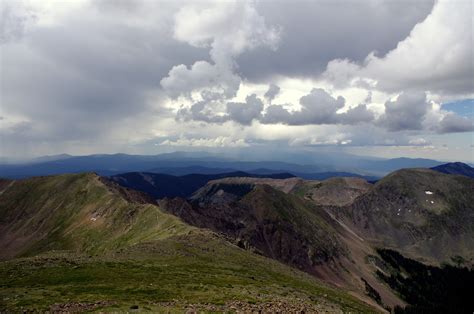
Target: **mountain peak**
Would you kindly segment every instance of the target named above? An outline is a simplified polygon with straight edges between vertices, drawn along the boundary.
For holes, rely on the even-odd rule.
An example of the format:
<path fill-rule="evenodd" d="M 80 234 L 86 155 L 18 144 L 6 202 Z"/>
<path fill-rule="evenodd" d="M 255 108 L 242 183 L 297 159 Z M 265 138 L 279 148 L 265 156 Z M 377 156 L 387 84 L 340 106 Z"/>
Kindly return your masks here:
<path fill-rule="evenodd" d="M 448 163 L 433 167 L 431 169 L 439 172 L 447 174 L 462 175 L 474 178 L 474 168 L 471 167 L 467 164 L 460 162 L 451 162 L 453 163 Z"/>

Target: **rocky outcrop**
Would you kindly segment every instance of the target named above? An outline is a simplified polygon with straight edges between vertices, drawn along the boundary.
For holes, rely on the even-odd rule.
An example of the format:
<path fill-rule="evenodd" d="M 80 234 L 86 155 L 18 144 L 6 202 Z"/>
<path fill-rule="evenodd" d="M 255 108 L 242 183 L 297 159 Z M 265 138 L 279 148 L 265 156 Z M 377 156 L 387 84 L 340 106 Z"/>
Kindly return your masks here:
<path fill-rule="evenodd" d="M 311 204 L 295 196 L 286 194 L 267 185 L 231 184 L 223 184 L 219 182 L 209 184 L 200 190 L 188 201 L 179 198 L 169 199 L 164 199 L 159 203 L 162 209 L 179 217 L 189 224 L 203 228 L 207 228 L 225 234 L 233 239 L 235 243 L 243 248 L 250 249 L 306 271 L 313 272 L 316 265 L 333 262 L 347 253 L 345 247 L 338 239 L 335 231 L 331 225 L 331 220 L 325 212 L 319 210 Z"/>

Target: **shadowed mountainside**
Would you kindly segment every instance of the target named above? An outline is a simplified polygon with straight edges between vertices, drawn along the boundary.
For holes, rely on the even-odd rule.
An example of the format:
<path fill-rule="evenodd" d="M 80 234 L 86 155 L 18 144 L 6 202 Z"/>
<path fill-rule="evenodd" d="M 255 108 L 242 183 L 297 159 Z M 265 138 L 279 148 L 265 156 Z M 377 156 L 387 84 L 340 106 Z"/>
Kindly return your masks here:
<path fill-rule="evenodd" d="M 453 163 L 449 163 L 441 165 L 431 168 L 431 169 L 442 173 L 449 174 L 462 175 L 474 178 L 474 168 L 473 168 L 468 165 L 464 163 L 459 162 L 455 162 Z"/>
<path fill-rule="evenodd" d="M 459 255 L 472 262 L 474 258 L 474 180 L 465 176 L 449 175 L 426 169 L 407 169 L 394 172 L 376 183 L 370 191 L 360 196 L 350 205 L 341 210 L 335 209 L 334 214 L 352 228 L 361 236 L 372 241 L 378 245 L 391 247 L 402 251 L 412 257 L 425 259 L 433 263 L 450 262 L 454 256 Z"/>
<path fill-rule="evenodd" d="M 263 175 L 252 174 L 243 172 L 236 172 L 213 174 L 192 174 L 180 176 L 174 176 L 170 175 L 145 172 L 132 172 L 111 176 L 109 179 L 123 186 L 144 192 L 156 199 L 160 199 L 164 197 L 189 197 L 191 194 L 211 180 L 228 177 L 254 177 L 283 178 L 290 178 L 294 176 L 288 173 L 283 173 Z"/>
<path fill-rule="evenodd" d="M 331 262 L 346 254 L 346 250 L 337 238 L 336 232 L 331 225 L 331 220 L 326 213 L 312 206 L 304 200 L 277 190 L 265 184 L 257 184 L 245 183 L 245 178 L 241 178 L 239 183 L 227 183 L 228 179 L 213 181 L 196 192 L 189 202 L 182 199 L 166 199 L 159 203 L 167 211 L 180 217 L 185 221 L 195 226 L 207 228 L 224 233 L 234 238 L 239 245 L 245 248 L 253 248 L 267 256 L 280 260 L 286 263 L 311 272 L 314 265 Z"/>

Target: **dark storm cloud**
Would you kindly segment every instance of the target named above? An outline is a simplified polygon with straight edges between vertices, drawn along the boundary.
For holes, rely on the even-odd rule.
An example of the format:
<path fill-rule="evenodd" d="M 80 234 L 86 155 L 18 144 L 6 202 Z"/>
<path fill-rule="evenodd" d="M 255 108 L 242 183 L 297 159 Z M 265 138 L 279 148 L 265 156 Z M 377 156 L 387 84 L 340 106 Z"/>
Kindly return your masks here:
<path fill-rule="evenodd" d="M 363 122 L 369 122 L 373 120 L 374 120 L 374 113 L 368 109 L 366 105 L 364 104 L 359 104 L 358 106 L 351 108 L 344 113 L 339 114 L 339 120 L 341 124 L 345 124 L 352 125 L 357 124 Z"/>
<path fill-rule="evenodd" d="M 251 125 L 254 120 L 260 118 L 264 106 L 262 100 L 258 98 L 255 94 L 253 94 L 246 97 L 246 101 L 244 103 L 240 102 L 228 102 L 226 105 L 226 112 L 222 115 L 215 115 L 212 109 L 209 106 L 217 99 L 209 98 L 196 102 L 189 108 L 183 108 L 178 111 L 177 119 L 187 121 L 191 120 L 209 123 L 223 123 L 229 121 L 233 121 L 242 125 Z"/>
<path fill-rule="evenodd" d="M 427 102 L 425 93 L 423 92 L 403 93 L 394 101 L 387 101 L 385 104 L 385 112 L 378 122 L 381 126 L 391 131 L 412 130 L 421 130 L 423 127 L 422 123 L 425 116 L 431 108 L 431 104 Z"/>
<path fill-rule="evenodd" d="M 279 25 L 282 31 L 280 44 L 275 52 L 262 49 L 250 51 L 243 54 L 237 59 L 239 70 L 245 78 L 258 81 L 263 81 L 267 78 L 276 75 L 284 75 L 296 77 L 316 77 L 325 70 L 328 62 L 337 58 L 347 58 L 357 61 L 363 61 L 370 52 L 375 51 L 382 56 L 392 49 L 409 34 L 412 28 L 429 14 L 433 6 L 434 1 L 426 0 L 411 2 L 409 6 L 406 1 L 308 1 L 304 0 L 295 2 L 291 1 L 260 1 L 257 5 L 259 11 L 269 25 Z"/>
<path fill-rule="evenodd" d="M 270 84 L 270 85 L 267 91 L 264 95 L 265 98 L 271 103 L 276 96 L 280 93 L 280 87 L 274 84 Z"/>
<path fill-rule="evenodd" d="M 459 116 L 454 113 L 448 113 L 441 121 L 437 129 L 438 133 L 449 133 L 470 132 L 474 132 L 474 122 L 472 117 L 463 117 Z"/>
<path fill-rule="evenodd" d="M 322 89 L 313 89 L 309 94 L 300 98 L 300 104 L 303 108 L 298 111 L 284 113 L 285 110 L 280 107 L 271 107 L 276 105 L 271 105 L 262 120 L 263 123 L 280 123 L 292 125 L 321 124 L 332 124 L 337 123 L 338 119 L 336 111 L 344 107 L 345 101 L 343 97 L 334 98 Z"/>
<path fill-rule="evenodd" d="M 233 121 L 242 125 L 251 125 L 254 120 L 257 120 L 264 124 L 306 125 L 343 124 L 353 125 L 365 122 L 371 122 L 374 118 L 374 114 L 363 104 L 350 109 L 343 113 L 337 113 L 337 111 L 345 106 L 345 99 L 341 96 L 334 98 L 323 89 L 313 89 L 310 93 L 300 98 L 301 109 L 296 111 L 291 111 L 283 106 L 278 104 L 270 105 L 264 110 L 264 105 L 261 99 L 254 94 L 247 96 L 245 102 L 227 102 L 225 114 L 217 115 L 212 111 L 212 106 L 215 99 L 209 98 L 195 103 L 189 108 L 182 108 L 177 115 L 178 119 L 200 121 L 208 123 L 223 123 L 229 121 Z"/>
<path fill-rule="evenodd" d="M 162 23 L 167 18 L 168 29 L 153 24 L 143 25 L 132 23 L 128 24 L 109 13 L 105 19 L 85 11 L 77 15 L 72 15 L 59 25 L 33 27 L 14 45 L 5 44 L 2 48 L 2 76 L 8 79 L 2 80 L 2 107 L 7 113 L 21 116 L 29 121 L 36 137 L 42 135 L 47 139 L 60 138 L 65 140 L 98 137 L 114 131 L 114 126 L 122 124 L 126 120 L 147 111 L 159 110 L 149 103 L 148 97 L 153 96 L 157 102 L 165 96 L 160 96 L 159 81 L 174 64 L 181 62 L 190 63 L 198 59 L 205 59 L 207 55 L 206 51 L 173 40 L 170 36 L 172 25 L 171 17 L 163 17 Z M 17 135 L 23 138 L 28 134 L 24 132 Z M 12 138 L 13 143 L 19 139 Z"/>
<path fill-rule="evenodd" d="M 338 110 L 343 108 L 345 104 L 345 99 L 340 96 L 336 98 L 332 96 L 322 89 L 314 89 L 307 95 L 301 97 L 299 102 L 301 106 L 301 110 L 295 111 L 290 111 L 279 105 L 270 105 L 261 119 L 261 122 L 265 124 L 275 124 L 279 123 L 289 125 L 311 125 L 334 124 L 357 124 L 363 122 L 369 122 L 373 120 L 374 116 L 372 112 L 367 109 L 366 105 L 360 105 L 354 108 L 350 108 L 347 112 L 341 113 L 337 113 Z"/>
<path fill-rule="evenodd" d="M 231 102 L 227 103 L 227 110 L 228 118 L 239 123 L 243 125 L 250 125 L 254 119 L 256 119 L 260 117 L 262 111 L 264 106 L 262 101 L 254 94 L 246 97 L 246 103 L 241 103 Z"/>

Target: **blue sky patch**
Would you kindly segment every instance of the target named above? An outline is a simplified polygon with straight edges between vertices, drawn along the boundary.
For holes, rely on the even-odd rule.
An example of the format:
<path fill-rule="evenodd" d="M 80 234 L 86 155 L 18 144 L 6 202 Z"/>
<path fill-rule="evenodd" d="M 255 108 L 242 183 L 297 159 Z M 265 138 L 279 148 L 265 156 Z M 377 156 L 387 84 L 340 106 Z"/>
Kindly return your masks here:
<path fill-rule="evenodd" d="M 474 99 L 466 99 L 464 100 L 456 101 L 448 103 L 442 104 L 442 109 L 455 112 L 456 113 L 462 116 L 470 117 L 474 117 Z"/>

